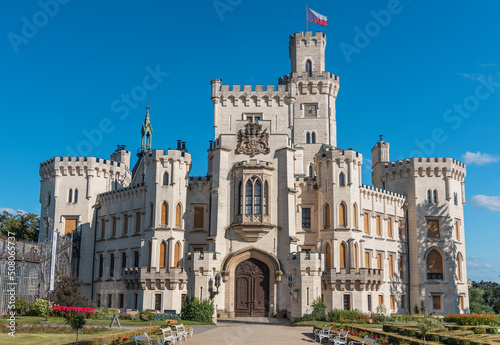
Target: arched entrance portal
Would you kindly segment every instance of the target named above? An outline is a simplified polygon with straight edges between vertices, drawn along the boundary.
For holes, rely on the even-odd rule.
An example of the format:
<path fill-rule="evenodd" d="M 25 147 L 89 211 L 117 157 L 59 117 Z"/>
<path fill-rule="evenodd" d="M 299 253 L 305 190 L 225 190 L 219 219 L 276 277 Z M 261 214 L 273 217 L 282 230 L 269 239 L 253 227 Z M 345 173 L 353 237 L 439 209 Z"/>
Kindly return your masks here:
<path fill-rule="evenodd" d="M 269 269 L 266 264 L 254 258 L 250 258 L 238 264 L 235 270 L 235 283 L 236 287 L 235 294 L 235 316 L 253 316 L 257 317 L 268 316 L 269 302 Z"/>

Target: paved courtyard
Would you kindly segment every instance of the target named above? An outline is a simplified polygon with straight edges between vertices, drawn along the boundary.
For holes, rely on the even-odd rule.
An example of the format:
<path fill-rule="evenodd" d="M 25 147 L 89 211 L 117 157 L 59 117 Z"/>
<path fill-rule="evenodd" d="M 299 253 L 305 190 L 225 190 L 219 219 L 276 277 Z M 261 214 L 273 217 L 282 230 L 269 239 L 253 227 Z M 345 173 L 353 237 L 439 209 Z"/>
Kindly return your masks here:
<path fill-rule="evenodd" d="M 315 343 L 312 334 L 312 327 L 291 327 L 289 321 L 285 319 L 267 318 L 240 318 L 229 319 L 218 319 L 218 326 L 196 326 L 193 338 L 188 337 L 187 345 L 199 345 L 216 344 L 221 345 L 256 344 L 260 345 L 275 344 L 300 344 Z"/>

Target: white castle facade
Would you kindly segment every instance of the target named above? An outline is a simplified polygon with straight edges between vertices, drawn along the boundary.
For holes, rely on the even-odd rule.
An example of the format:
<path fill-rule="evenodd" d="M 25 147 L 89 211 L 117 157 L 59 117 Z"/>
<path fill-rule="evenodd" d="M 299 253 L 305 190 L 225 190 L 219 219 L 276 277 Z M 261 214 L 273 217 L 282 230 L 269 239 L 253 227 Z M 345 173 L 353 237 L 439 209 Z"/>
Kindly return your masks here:
<path fill-rule="evenodd" d="M 215 135 L 208 151 L 208 173 L 202 177 L 190 177 L 191 157 L 182 141 L 174 149 L 151 149 L 152 128 L 148 110 L 142 129 L 143 140 L 136 165 L 130 168 L 130 152 L 121 146 L 107 159 L 91 157 L 55 157 L 40 164 L 41 188 L 41 217 L 40 242 L 49 239 L 53 229 L 63 235 L 78 232 L 80 242 L 76 257 L 78 277 L 86 283 L 85 292 L 98 306 L 128 309 L 180 310 L 183 299 L 189 296 L 214 299 L 219 314 L 230 316 L 263 316 L 286 315 L 293 319 L 311 311 L 311 303 L 321 296 L 329 309 L 358 309 L 364 312 L 374 311 L 382 303 L 389 313 L 404 313 L 423 301 L 428 311 L 443 314 L 468 312 L 468 292 L 465 261 L 464 223 L 463 217 L 465 165 L 451 158 L 414 158 L 390 162 L 389 144 L 381 139 L 372 149 L 372 187 L 362 183 L 362 155 L 354 150 L 338 148 L 335 103 L 339 87 L 339 77 L 325 70 L 326 34 L 307 32 L 290 35 L 291 73 L 279 79 L 279 85 L 223 85 L 219 79 L 211 80 Z"/>

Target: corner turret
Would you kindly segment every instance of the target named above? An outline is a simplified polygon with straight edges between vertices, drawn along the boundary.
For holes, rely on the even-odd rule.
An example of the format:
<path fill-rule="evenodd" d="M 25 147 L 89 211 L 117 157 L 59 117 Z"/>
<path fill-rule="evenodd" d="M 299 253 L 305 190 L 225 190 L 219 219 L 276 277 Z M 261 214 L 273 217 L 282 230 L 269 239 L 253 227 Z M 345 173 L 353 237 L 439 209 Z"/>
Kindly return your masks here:
<path fill-rule="evenodd" d="M 130 151 L 126 151 L 126 145 L 117 145 L 117 149 L 110 155 L 110 160 L 113 161 L 123 164 L 128 168 L 129 166 L 130 168 L 130 158 L 131 154 Z"/>

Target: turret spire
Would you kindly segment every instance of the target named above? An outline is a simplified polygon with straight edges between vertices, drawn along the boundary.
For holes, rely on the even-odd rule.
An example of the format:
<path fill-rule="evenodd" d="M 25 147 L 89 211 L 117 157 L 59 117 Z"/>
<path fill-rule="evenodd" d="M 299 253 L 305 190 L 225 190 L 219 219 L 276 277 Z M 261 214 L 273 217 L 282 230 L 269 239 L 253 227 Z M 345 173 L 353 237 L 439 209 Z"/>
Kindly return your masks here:
<path fill-rule="evenodd" d="M 150 107 L 149 106 L 149 97 L 147 100 L 147 106 L 145 107 L 146 111 L 146 114 L 144 122 L 142 125 L 141 133 L 142 137 L 141 146 L 141 151 L 147 151 L 151 150 L 151 146 L 152 136 L 153 131 L 150 119 L 149 112 Z"/>

